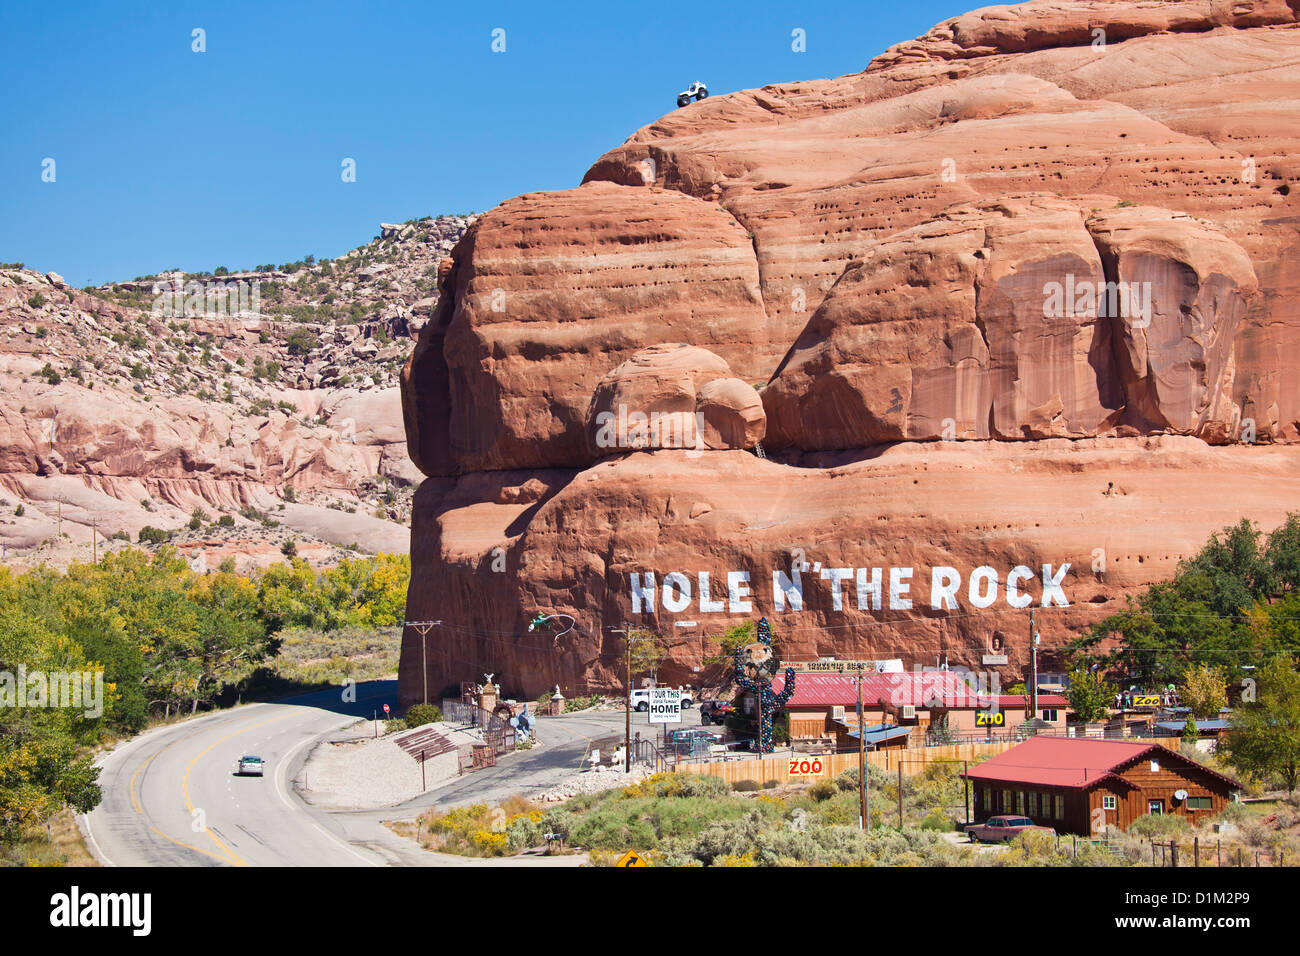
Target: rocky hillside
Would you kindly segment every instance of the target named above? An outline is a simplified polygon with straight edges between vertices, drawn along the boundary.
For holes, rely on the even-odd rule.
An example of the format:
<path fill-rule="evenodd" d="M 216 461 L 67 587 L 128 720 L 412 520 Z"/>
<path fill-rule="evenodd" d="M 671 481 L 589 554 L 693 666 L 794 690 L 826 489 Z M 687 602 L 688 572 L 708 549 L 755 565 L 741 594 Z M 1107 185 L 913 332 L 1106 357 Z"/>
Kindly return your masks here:
<path fill-rule="evenodd" d="M 1269 528 L 1300 500 L 1300 270 L 1300 123 L 1300 5 L 1293 1 L 1038 0 L 961 15 L 873 59 L 860 74 L 719 95 L 673 112 L 596 160 L 576 189 L 518 196 L 482 216 L 453 252 L 438 304 L 402 380 L 410 458 L 430 478 L 416 495 L 410 615 L 447 619 L 429 683 L 463 679 L 467 667 L 497 671 L 510 693 L 621 687 L 616 627 L 633 620 L 672 638 L 665 680 L 689 680 L 725 625 L 767 613 L 790 656 L 897 657 L 1022 673 L 1032 604 L 1048 651 L 1116 608 L 1133 589 L 1166 577 L 1215 530 L 1246 516 Z M 572 613 L 580 623 L 563 638 L 524 629 L 537 611 Z M 407 697 L 420 682 L 418 637 L 408 634 L 401 678 Z"/>
<path fill-rule="evenodd" d="M 406 551 L 412 491 L 421 477 L 408 460 L 397 383 L 416 336 L 436 306 L 438 267 L 473 217 L 444 217 L 383 226 L 375 240 L 333 261 L 309 260 L 236 272 L 223 268 L 200 274 L 168 272 L 98 288 L 72 289 L 56 273 L 40 274 L 14 263 L 0 266 L 0 539 L 5 561 L 67 563 L 113 547 L 168 537 L 197 563 L 214 565 L 229 556 L 241 564 L 280 560 L 282 549 L 324 562 L 349 551 Z"/>

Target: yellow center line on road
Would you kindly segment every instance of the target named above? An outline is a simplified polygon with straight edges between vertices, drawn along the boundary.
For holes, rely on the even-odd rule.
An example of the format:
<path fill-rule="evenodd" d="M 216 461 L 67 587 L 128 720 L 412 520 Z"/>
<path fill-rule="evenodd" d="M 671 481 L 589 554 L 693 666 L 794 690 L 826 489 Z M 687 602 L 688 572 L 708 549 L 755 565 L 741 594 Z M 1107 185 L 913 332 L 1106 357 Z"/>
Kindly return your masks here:
<path fill-rule="evenodd" d="M 132 805 L 137 814 L 144 815 L 144 810 L 137 796 L 137 779 L 152 762 L 156 757 L 177 744 L 196 736 L 200 731 L 194 731 L 193 733 L 181 736 L 152 754 L 137 769 L 133 774 L 129 783 L 129 794 Z M 229 859 L 225 859 L 199 847 L 197 847 L 173 837 L 154 826 L 146 820 L 146 825 L 151 832 L 180 847 L 191 850 L 221 863 L 233 862 Z"/>
<path fill-rule="evenodd" d="M 214 742 L 193 758 L 187 767 L 182 779 L 182 790 L 188 810 L 192 817 L 195 809 L 188 792 L 188 781 L 190 773 L 199 760 L 217 746 L 253 729 L 288 718 L 293 713 L 287 713 L 280 716 L 246 726 Z M 203 831 L 228 858 L 238 866 L 250 865 L 226 846 L 205 824 Z"/>

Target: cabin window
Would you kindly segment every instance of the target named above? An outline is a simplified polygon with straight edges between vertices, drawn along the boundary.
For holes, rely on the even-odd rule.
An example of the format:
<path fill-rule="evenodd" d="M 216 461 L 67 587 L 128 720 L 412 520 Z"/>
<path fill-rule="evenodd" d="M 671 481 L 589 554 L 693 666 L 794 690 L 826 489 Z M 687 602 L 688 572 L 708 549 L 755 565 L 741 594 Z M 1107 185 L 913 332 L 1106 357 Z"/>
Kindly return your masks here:
<path fill-rule="evenodd" d="M 1063 796 L 1059 794 L 1054 796 L 1055 812 L 1054 819 L 1060 820 L 1064 820 L 1064 815 Z"/>
<path fill-rule="evenodd" d="M 1102 795 L 1102 808 L 1105 810 L 1115 810 L 1117 805 L 1117 798 L 1113 795 Z"/>
<path fill-rule="evenodd" d="M 1158 772 L 1160 769 L 1159 761 L 1156 759 L 1152 759 L 1150 762 L 1150 768 L 1151 772 Z"/>
<path fill-rule="evenodd" d="M 1025 812 L 1025 792 L 1021 791 L 1016 791 L 1015 796 L 1015 812 L 1022 814 Z"/>
<path fill-rule="evenodd" d="M 1185 802 L 1185 805 L 1188 810 L 1212 810 L 1212 798 L 1207 796 L 1201 796 L 1199 797 L 1188 797 Z"/>
<path fill-rule="evenodd" d="M 1049 722 L 1058 722 L 1058 709 L 1046 709 L 1042 711 L 1042 719 Z"/>

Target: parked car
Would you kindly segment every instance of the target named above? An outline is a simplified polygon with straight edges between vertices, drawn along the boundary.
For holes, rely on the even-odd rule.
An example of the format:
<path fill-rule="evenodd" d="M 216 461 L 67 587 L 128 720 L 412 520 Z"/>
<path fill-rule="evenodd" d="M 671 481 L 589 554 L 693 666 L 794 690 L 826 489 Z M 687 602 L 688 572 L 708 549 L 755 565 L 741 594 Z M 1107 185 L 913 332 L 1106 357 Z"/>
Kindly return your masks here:
<path fill-rule="evenodd" d="M 257 756 L 246 755 L 240 758 L 238 764 L 237 775 L 244 776 L 249 775 L 264 776 L 264 762 L 261 757 Z"/>
<path fill-rule="evenodd" d="M 1028 817 L 1016 815 L 994 815 L 982 824 L 967 826 L 965 831 L 971 842 L 1006 842 L 1021 833 L 1039 831 L 1055 835 L 1054 828 L 1035 825 Z"/>
<path fill-rule="evenodd" d="M 673 729 L 665 735 L 664 753 L 685 757 L 702 755 L 712 752 L 713 748 L 721 745 L 722 739 L 720 734 L 697 728 Z"/>
<path fill-rule="evenodd" d="M 641 712 L 648 711 L 651 688 L 642 688 L 631 691 L 631 704 L 634 710 Z M 692 693 L 688 690 L 678 690 L 681 695 L 681 708 L 686 709 L 692 706 L 693 702 Z"/>
<path fill-rule="evenodd" d="M 726 717 L 735 711 L 731 702 L 718 699 L 701 701 L 700 708 L 701 725 L 724 724 Z"/>

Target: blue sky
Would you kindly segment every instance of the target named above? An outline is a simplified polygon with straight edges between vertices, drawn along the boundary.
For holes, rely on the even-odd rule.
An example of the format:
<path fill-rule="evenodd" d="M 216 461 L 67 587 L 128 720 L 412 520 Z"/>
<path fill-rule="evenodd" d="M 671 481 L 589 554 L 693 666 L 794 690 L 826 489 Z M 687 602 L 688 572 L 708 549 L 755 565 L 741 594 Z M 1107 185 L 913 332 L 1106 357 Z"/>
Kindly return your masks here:
<path fill-rule="evenodd" d="M 573 187 L 597 156 L 673 108 L 676 93 L 697 78 L 715 93 L 860 71 L 879 51 L 977 5 L 971 2 L 845 2 L 811 7 L 790 3 L 369 3 L 5 3 L 0 11 L 0 82 L 9 93 L 0 121 L 0 260 L 58 272 L 77 287 L 178 267 L 192 271 L 339 255 L 376 235 L 379 222 L 485 209 L 524 191 Z M 356 182 L 341 181 L 343 158 L 356 160 Z M 806 53 L 790 49 L 795 27 L 806 31 Z M 206 53 L 191 51 L 195 27 L 206 31 Z M 505 53 L 492 52 L 492 30 L 505 30 Z M 54 159 L 55 182 L 42 182 L 44 159 Z"/>

